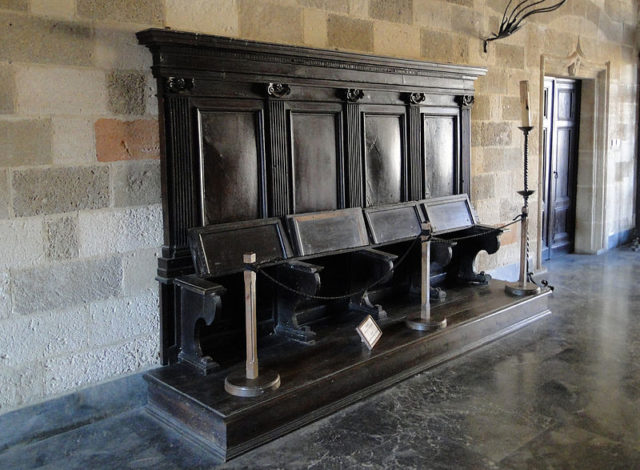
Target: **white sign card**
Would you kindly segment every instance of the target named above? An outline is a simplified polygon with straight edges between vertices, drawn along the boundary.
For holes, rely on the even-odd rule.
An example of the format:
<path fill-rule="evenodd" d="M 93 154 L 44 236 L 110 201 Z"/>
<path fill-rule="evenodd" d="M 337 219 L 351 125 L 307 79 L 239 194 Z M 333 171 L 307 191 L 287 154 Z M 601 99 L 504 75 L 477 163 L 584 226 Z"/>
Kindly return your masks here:
<path fill-rule="evenodd" d="M 382 336 L 382 332 L 380 328 L 371 316 L 372 315 L 368 315 L 356 329 L 362 340 L 368 348 L 371 351 Z"/>

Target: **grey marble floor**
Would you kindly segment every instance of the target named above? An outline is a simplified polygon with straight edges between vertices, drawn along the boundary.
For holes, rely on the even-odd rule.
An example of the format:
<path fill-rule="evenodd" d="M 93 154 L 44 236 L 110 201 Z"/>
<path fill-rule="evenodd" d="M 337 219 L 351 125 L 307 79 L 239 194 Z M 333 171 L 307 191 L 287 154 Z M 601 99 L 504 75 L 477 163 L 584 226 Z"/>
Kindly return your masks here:
<path fill-rule="evenodd" d="M 556 288 L 551 304 L 553 315 L 504 339 L 410 379 L 353 406 L 216 468 L 251 468 L 384 469 L 389 468 L 504 469 L 640 469 L 640 288 L 640 254 L 622 248 L 598 257 L 571 255 L 548 263 L 548 279 Z M 215 458 L 151 419 L 142 409 L 137 409 L 31 444 L 13 447 L 0 454 L 0 468 L 90 469 L 109 468 L 198 469 L 218 466 Z"/>

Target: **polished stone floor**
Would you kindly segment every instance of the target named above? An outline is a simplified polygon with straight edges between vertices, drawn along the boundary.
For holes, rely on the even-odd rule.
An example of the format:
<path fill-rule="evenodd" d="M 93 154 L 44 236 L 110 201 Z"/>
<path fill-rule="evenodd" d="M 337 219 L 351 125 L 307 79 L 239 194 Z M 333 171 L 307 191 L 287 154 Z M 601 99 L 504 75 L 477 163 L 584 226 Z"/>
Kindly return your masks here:
<path fill-rule="evenodd" d="M 217 468 L 368 469 L 404 468 L 483 469 L 640 469 L 640 288 L 640 253 L 621 248 L 600 256 L 569 255 L 549 262 L 547 278 L 556 289 L 551 304 L 553 315 L 506 338 L 401 383 L 362 402 L 253 451 Z M 200 469 L 216 467 L 216 458 L 149 418 L 141 408 L 26 445 L 14 446 L 0 454 L 0 468 L 89 469 L 111 468 Z"/>

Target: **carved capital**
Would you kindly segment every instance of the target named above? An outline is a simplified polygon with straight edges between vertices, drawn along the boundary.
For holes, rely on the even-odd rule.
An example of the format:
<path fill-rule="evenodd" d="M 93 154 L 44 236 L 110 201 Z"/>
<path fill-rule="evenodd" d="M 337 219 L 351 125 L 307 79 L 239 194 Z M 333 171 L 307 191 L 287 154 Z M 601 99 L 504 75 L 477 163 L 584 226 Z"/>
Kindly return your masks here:
<path fill-rule="evenodd" d="M 271 97 L 282 98 L 290 94 L 291 92 L 290 86 L 284 83 L 272 82 L 267 85 L 267 94 Z"/>
<path fill-rule="evenodd" d="M 473 106 L 474 100 L 474 96 L 472 95 L 458 95 L 460 96 L 456 96 L 456 101 L 461 108 L 465 109 L 469 109 Z"/>
<path fill-rule="evenodd" d="M 411 93 L 407 94 L 406 98 L 410 105 L 411 104 L 415 104 L 413 105 L 419 104 L 425 101 L 426 97 L 425 93 L 419 92 L 417 93 Z"/>
<path fill-rule="evenodd" d="M 172 77 L 167 77 L 166 82 L 167 88 L 172 92 L 182 92 L 187 90 L 191 90 L 194 86 L 194 78 Z"/>
<path fill-rule="evenodd" d="M 356 89 L 350 88 L 344 90 L 344 97 L 347 101 L 355 103 L 362 99 L 365 95 L 363 90 L 361 89 Z"/>

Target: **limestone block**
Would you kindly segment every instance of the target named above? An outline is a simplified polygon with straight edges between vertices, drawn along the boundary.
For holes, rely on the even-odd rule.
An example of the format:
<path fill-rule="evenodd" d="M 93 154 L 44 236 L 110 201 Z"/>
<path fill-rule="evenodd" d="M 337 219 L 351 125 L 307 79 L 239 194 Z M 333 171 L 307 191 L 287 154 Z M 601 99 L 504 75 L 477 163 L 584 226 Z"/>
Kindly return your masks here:
<path fill-rule="evenodd" d="M 2 87 L 0 87 L 0 114 L 9 114 L 14 112 L 15 108 L 15 78 L 13 70 L 10 66 L 0 66 L 0 83 L 2 83 Z"/>
<path fill-rule="evenodd" d="M 31 363 L 19 368 L 0 367 L 0 395 L 0 414 L 20 406 L 36 400 L 44 395 L 44 377 L 42 365 L 39 363 Z M 0 366 L 3 360 L 0 357 Z"/>
<path fill-rule="evenodd" d="M 423 57 L 428 60 L 447 63 L 463 64 L 467 62 L 469 49 L 468 40 L 461 36 L 443 32 L 433 31 L 422 28 L 421 33 L 421 52 Z"/>
<path fill-rule="evenodd" d="M 9 175 L 9 171 L 2 169 L 4 170 L 0 170 L 0 219 L 4 219 L 10 216 L 9 208 L 10 206 L 10 198 Z"/>
<path fill-rule="evenodd" d="M 451 5 L 451 28 L 459 34 L 467 35 L 475 39 L 484 36 L 483 23 L 484 18 L 483 14 L 479 11 L 474 10 L 467 5 L 461 6 Z M 448 0 L 451 3 L 461 3 Z"/>
<path fill-rule="evenodd" d="M 353 18 L 368 18 L 368 0 L 349 0 L 349 16 Z"/>
<path fill-rule="evenodd" d="M 135 23 L 149 25 L 161 26 L 163 19 L 163 4 L 162 0 L 138 0 L 134 1 L 126 0 L 112 0 L 108 1 L 98 0 L 77 0 L 77 13 L 79 17 L 95 20 L 104 20 L 109 21 Z"/>
<path fill-rule="evenodd" d="M 112 170 L 112 179 L 114 199 L 114 205 L 117 207 L 156 204 L 161 202 L 160 163 L 156 160 L 146 160 L 148 161 L 124 162 L 119 162 L 113 165 Z"/>
<path fill-rule="evenodd" d="M 470 8 L 474 7 L 473 0 L 446 0 L 447 2 L 458 5 L 464 6 Z"/>
<path fill-rule="evenodd" d="M 28 8 L 28 0 L 0 0 L 0 9 L 4 9 L 20 11 L 26 11 Z"/>
<path fill-rule="evenodd" d="M 0 241 L 0 269 L 4 269 L 14 267 L 19 267 L 32 266 L 44 260 L 42 225 L 42 220 L 39 218 L 30 218 L 8 219 L 0 221 Z"/>
<path fill-rule="evenodd" d="M 342 13 L 349 13 L 349 2 L 342 0 L 298 0 L 298 3 L 303 6 L 313 8 Z"/>
<path fill-rule="evenodd" d="M 634 6 L 633 2 L 628 1 L 624 0 L 605 0 L 604 10 L 607 15 L 614 21 L 618 22 L 622 22 L 629 19 L 634 17 L 637 6 Z"/>
<path fill-rule="evenodd" d="M 238 8 L 236 0 L 218 0 L 214 2 L 207 0 L 166 0 L 165 9 L 166 9 L 165 20 L 166 25 L 172 28 L 212 34 L 224 35 L 233 37 L 238 35 Z"/>
<path fill-rule="evenodd" d="M 77 215 L 52 216 L 45 218 L 45 227 L 44 232 L 47 258 L 58 260 L 73 258 L 78 257 Z"/>
<path fill-rule="evenodd" d="M 478 200 L 487 199 L 495 197 L 496 183 L 494 174 L 483 174 L 481 175 L 476 175 L 472 177 L 472 198 L 474 201 Z"/>
<path fill-rule="evenodd" d="M 512 45 L 498 42 L 494 42 L 493 46 L 495 49 L 497 65 L 498 64 L 502 66 L 511 68 L 524 69 L 525 51 L 523 46 Z"/>
<path fill-rule="evenodd" d="M 0 12 L 0 60 L 48 64 L 85 65 L 90 65 L 94 46 L 94 33 L 90 27 L 74 23 L 30 16 L 19 16 Z"/>
<path fill-rule="evenodd" d="M 31 66 L 22 66 L 17 69 L 16 77 L 17 95 L 17 111 L 22 114 L 33 114 L 37 115 L 48 114 L 59 115 L 104 114 L 108 113 L 106 84 L 104 72 L 97 70 Z"/>
<path fill-rule="evenodd" d="M 95 124 L 96 155 L 99 162 L 109 162 L 121 160 L 131 160 L 155 158 L 159 158 L 160 152 L 158 120 L 146 120 L 124 121 L 113 119 L 98 119 Z"/>
<path fill-rule="evenodd" d="M 133 208 L 90 212 L 85 210 L 79 214 L 79 236 L 80 256 L 84 257 L 116 253 L 122 253 L 139 249 L 159 247 L 162 243 L 162 211 L 160 205 Z"/>
<path fill-rule="evenodd" d="M 130 114 L 137 115 L 144 114 L 145 110 L 145 91 L 144 86 L 145 78 L 143 73 L 134 71 L 112 71 L 107 76 L 108 106 L 110 112 L 117 114 Z"/>
<path fill-rule="evenodd" d="M 349 49 L 369 52 L 373 50 L 373 23 L 370 21 L 349 18 L 336 15 L 329 15 L 328 22 L 328 42 L 330 47 L 334 47 L 342 49 Z"/>
<path fill-rule="evenodd" d="M 82 118 L 63 116 L 54 116 L 52 119 L 52 131 L 53 135 L 52 146 L 52 154 L 53 162 L 59 164 L 90 164 L 96 162 L 96 156 L 94 130 L 93 121 L 86 118 Z"/>
<path fill-rule="evenodd" d="M 87 305 L 74 308 L 25 316 L 17 316 L 9 320 L 0 322 L 0 360 L 2 364 L 11 367 L 16 367 L 26 363 L 45 359 L 49 357 L 73 353 L 86 348 L 89 343 L 89 337 L 91 333 L 89 329 L 89 318 Z"/>
<path fill-rule="evenodd" d="M 327 14 L 322 11 L 310 9 L 305 9 L 303 13 L 304 27 L 304 44 L 315 47 L 326 47 L 328 35 L 327 28 Z"/>
<path fill-rule="evenodd" d="M 156 81 L 151 72 L 147 72 L 145 75 L 145 98 L 146 108 L 145 113 L 149 116 L 158 116 L 158 112 L 157 87 Z"/>
<path fill-rule="evenodd" d="M 158 248 L 137 250 L 123 255 L 123 294 L 126 296 L 133 296 L 145 291 L 157 291 L 158 286 L 155 277 L 157 266 L 157 259 L 160 253 Z"/>
<path fill-rule="evenodd" d="M 256 2 L 252 0 L 238 0 L 239 16 L 239 31 L 241 37 L 250 39 L 281 42 L 291 44 L 302 44 L 304 36 L 303 31 L 303 24 L 302 9 L 293 7 L 282 8 L 282 7 L 264 2 Z"/>
<path fill-rule="evenodd" d="M 491 97 L 488 95 L 476 95 L 475 98 L 472 110 L 472 119 L 477 120 L 491 120 Z"/>
<path fill-rule="evenodd" d="M 121 343 L 142 335 L 159 334 L 159 308 L 157 291 L 148 291 L 139 294 L 134 297 L 111 299 L 95 303 L 90 306 L 90 325 L 88 340 L 91 346 L 104 346 L 111 344 Z"/>
<path fill-rule="evenodd" d="M 522 108 L 519 97 L 503 96 L 501 100 L 502 102 L 502 120 L 519 121 L 521 120 L 521 112 Z"/>
<path fill-rule="evenodd" d="M 68 19 L 72 19 L 75 13 L 75 0 L 31 0 L 31 12 L 38 15 L 63 18 Z"/>
<path fill-rule="evenodd" d="M 411 26 L 397 24 L 384 22 L 376 22 L 374 25 L 374 51 L 376 54 L 399 57 L 419 58 L 421 53 L 420 44 L 420 30 Z"/>
<path fill-rule="evenodd" d="M 100 382 L 113 377 L 132 373 L 155 364 L 159 363 L 157 338 L 144 337 L 132 340 L 123 344 L 113 345 L 72 355 L 47 359 L 44 363 L 45 373 L 45 393 L 49 395 L 60 393 L 90 384 Z"/>
<path fill-rule="evenodd" d="M 508 89 L 508 72 L 502 68 L 492 67 L 487 71 L 487 75 L 483 77 L 479 77 L 475 85 L 476 93 L 481 94 L 506 94 Z"/>
<path fill-rule="evenodd" d="M 414 10 L 413 14 L 415 24 L 416 24 L 430 28 L 437 28 L 443 30 L 449 30 L 451 27 L 451 5 L 442 0 L 413 0 Z"/>
<path fill-rule="evenodd" d="M 413 22 L 413 0 L 369 0 L 369 16 L 376 19 L 394 22 L 410 24 Z"/>
<path fill-rule="evenodd" d="M 512 142 L 512 130 L 510 124 L 502 122 L 483 122 L 480 131 L 480 141 L 483 146 L 509 146 Z"/>
<path fill-rule="evenodd" d="M 119 69 L 148 71 L 152 63 L 152 55 L 146 47 L 139 45 L 133 31 L 110 28 L 97 28 L 95 32 L 95 40 L 94 63 L 97 67 L 108 70 L 113 69 Z M 213 18 L 199 15 L 200 18 L 212 19 Z"/>
<path fill-rule="evenodd" d="M 17 171 L 13 172 L 13 210 L 17 217 L 42 214 L 52 214 L 85 209 L 96 209 L 108 206 L 110 198 L 109 183 L 109 168 L 104 166 L 93 166 L 89 167 L 70 167 L 36 168 Z"/>
<path fill-rule="evenodd" d="M 13 312 L 19 314 L 26 314 L 79 305 L 84 305 L 94 301 L 117 296 L 122 292 L 122 265 L 120 257 L 113 256 L 88 260 L 78 260 L 26 269 L 16 269 L 11 271 L 12 280 Z"/>
<path fill-rule="evenodd" d="M 11 312 L 11 304 L 10 281 L 9 272 L 5 271 L 0 273 L 0 320 L 3 320 L 9 317 Z M 0 322 L 0 327 L 1 329 L 2 322 Z"/>
<path fill-rule="evenodd" d="M 51 150 L 51 144 L 52 134 L 51 121 L 48 119 L 19 119 L 15 120 L 0 120 L 0 167 L 7 167 L 44 164 L 50 163 L 52 159 Z"/>

